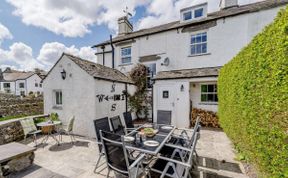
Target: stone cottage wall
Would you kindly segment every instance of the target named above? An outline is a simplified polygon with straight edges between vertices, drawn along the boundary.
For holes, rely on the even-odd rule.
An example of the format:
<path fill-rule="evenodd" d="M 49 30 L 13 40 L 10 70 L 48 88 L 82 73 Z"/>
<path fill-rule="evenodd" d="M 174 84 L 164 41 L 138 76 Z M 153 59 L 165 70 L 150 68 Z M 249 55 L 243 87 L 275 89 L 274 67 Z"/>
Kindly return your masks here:
<path fill-rule="evenodd" d="M 15 96 L 10 94 L 6 94 L 0 93 L 0 117 L 11 116 L 28 115 L 32 115 L 43 114 L 43 97 L 26 97 L 22 98 L 19 96 Z"/>
<path fill-rule="evenodd" d="M 6 122 L 3 124 L 2 125 L 0 121 L 0 145 L 1 145 L 15 141 L 19 141 L 24 139 L 24 133 L 21 125 L 19 120 L 16 121 Z"/>

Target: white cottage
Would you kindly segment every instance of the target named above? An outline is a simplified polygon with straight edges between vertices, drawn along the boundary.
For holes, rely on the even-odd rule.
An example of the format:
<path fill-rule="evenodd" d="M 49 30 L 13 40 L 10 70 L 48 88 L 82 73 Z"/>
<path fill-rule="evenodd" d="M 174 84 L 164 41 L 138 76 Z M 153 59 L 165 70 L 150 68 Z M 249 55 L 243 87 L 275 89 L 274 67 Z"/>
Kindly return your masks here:
<path fill-rule="evenodd" d="M 43 92 L 42 83 L 42 79 L 39 75 L 34 72 L 25 72 L 9 69 L 11 68 L 7 68 L 3 71 L 4 72 L 0 71 L 0 91 L 6 93 L 14 94 L 19 96 L 20 95 L 25 96 L 31 94 L 29 93 L 38 94 L 42 94 Z"/>
<path fill-rule="evenodd" d="M 93 120 L 105 117 L 112 117 L 118 115 L 122 116 L 123 112 L 126 112 L 127 106 L 125 95 L 122 93 L 128 88 L 130 88 L 132 83 L 128 77 L 119 71 L 108 67 L 67 54 L 63 53 L 60 58 L 48 73 L 46 77 L 43 81 L 44 93 L 44 114 L 57 113 L 64 124 L 68 122 L 71 117 L 75 116 L 75 120 L 74 133 L 77 134 L 91 137 L 95 137 L 95 132 L 93 124 Z"/>
<path fill-rule="evenodd" d="M 179 127 L 189 127 L 189 116 L 192 107 L 203 109 L 210 111 L 217 111 L 218 100 L 217 95 L 217 79 L 220 68 L 230 60 L 244 47 L 249 43 L 254 36 L 260 32 L 267 24 L 271 23 L 281 8 L 288 4 L 288 0 L 268 0 L 251 4 L 239 6 L 236 0 L 221 0 L 221 7 L 219 11 L 211 13 L 206 12 L 209 4 L 205 3 L 185 8 L 180 11 L 180 20 L 150 28 L 134 31 L 132 26 L 126 17 L 120 18 L 118 22 L 119 26 L 118 36 L 94 46 L 97 50 L 97 56 L 98 62 L 105 66 L 114 67 L 124 73 L 129 72 L 138 62 L 147 65 L 153 71 L 155 82 L 153 90 L 154 110 L 153 116 L 156 120 L 158 111 L 166 111 L 170 113 L 172 118 L 172 123 Z"/>

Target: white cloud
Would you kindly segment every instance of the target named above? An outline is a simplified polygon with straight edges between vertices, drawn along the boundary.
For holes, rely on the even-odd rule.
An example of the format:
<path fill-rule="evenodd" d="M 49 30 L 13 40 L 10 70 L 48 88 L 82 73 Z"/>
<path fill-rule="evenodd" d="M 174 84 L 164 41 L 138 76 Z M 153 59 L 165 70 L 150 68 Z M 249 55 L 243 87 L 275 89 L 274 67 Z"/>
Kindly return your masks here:
<path fill-rule="evenodd" d="M 208 13 L 217 11 L 221 8 L 219 8 L 220 0 L 154 0 L 148 5 L 147 10 L 147 16 L 141 18 L 137 24 L 137 29 L 140 29 L 158 25 L 163 24 L 169 22 L 175 21 L 180 19 L 180 9 L 202 3 L 208 2 Z M 239 5 L 242 5 L 255 2 L 264 1 L 262 0 L 238 0 Z"/>
<path fill-rule="evenodd" d="M 14 66 L 14 68 L 27 71 L 32 70 L 37 67 L 48 71 L 59 58 L 63 52 L 66 52 L 83 58 L 89 60 L 96 62 L 96 56 L 94 55 L 95 51 L 89 47 L 82 47 L 78 49 L 74 46 L 67 47 L 63 44 L 57 42 L 45 43 L 42 47 L 37 58 L 33 58 L 33 52 L 32 48 L 25 44 L 20 42 L 18 42 L 11 45 L 8 50 L 4 50 L 0 48 L 0 67 L 2 68 L 6 66 Z"/>
<path fill-rule="evenodd" d="M 11 33 L 10 32 L 7 27 L 6 27 L 2 24 L 0 22 L 0 46 L 2 42 L 6 39 L 12 39 L 13 37 Z"/>
<path fill-rule="evenodd" d="M 58 42 L 52 42 L 50 43 L 45 43 L 40 50 L 37 60 L 41 62 L 47 66 L 47 68 L 50 68 L 59 58 L 63 52 L 65 52 L 73 55 L 78 56 L 84 59 L 94 61 L 92 62 L 96 62 L 96 56 L 94 53 L 96 52 L 90 47 L 82 47 L 79 49 L 74 46 L 67 47 L 63 44 Z"/>
<path fill-rule="evenodd" d="M 118 0 L 68 0 L 24 0 L 8 0 L 6 1 L 15 7 L 15 9 L 13 12 L 14 15 L 21 17 L 23 23 L 46 29 L 56 34 L 60 34 L 67 37 L 81 37 L 90 32 L 89 27 L 96 24 L 103 24 L 107 25 L 110 29 L 115 30 L 117 29 L 117 18 L 124 15 L 123 10 L 125 8 L 126 4 L 132 12 L 137 6 L 145 4 L 151 0 L 130 0 L 126 2 Z"/>

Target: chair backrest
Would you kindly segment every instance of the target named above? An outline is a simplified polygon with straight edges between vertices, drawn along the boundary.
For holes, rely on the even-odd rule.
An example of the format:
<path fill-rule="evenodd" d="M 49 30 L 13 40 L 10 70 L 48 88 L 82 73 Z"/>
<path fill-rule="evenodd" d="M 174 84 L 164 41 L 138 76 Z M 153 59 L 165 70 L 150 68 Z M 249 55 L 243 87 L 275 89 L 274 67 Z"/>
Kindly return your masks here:
<path fill-rule="evenodd" d="M 75 118 L 75 116 L 73 116 L 69 121 L 68 123 L 67 130 L 69 132 L 73 131 L 74 124 Z"/>
<path fill-rule="evenodd" d="M 34 120 L 31 118 L 28 118 L 20 120 L 20 122 L 24 132 L 24 135 L 26 135 L 31 132 L 34 131 L 38 130 L 37 129 L 35 125 Z"/>
<path fill-rule="evenodd" d="M 102 143 L 104 150 L 105 155 L 107 163 L 110 169 L 111 169 L 122 174 L 128 175 L 128 172 L 129 162 L 127 154 L 128 154 L 123 144 L 123 142 L 121 142 L 121 136 L 113 133 L 106 132 L 101 130 L 100 132 Z"/>
<path fill-rule="evenodd" d="M 93 120 L 94 125 L 96 134 L 97 141 L 100 142 L 101 142 L 100 131 L 100 130 L 109 132 L 112 130 L 110 129 L 108 117 L 105 117 L 103 118 Z"/>
<path fill-rule="evenodd" d="M 133 124 L 131 112 L 124 112 L 123 114 L 125 122 L 127 128 L 134 128 L 134 125 Z"/>
<path fill-rule="evenodd" d="M 164 124 L 171 125 L 171 116 L 172 112 L 171 111 L 159 110 L 157 112 L 157 124 Z"/>
<path fill-rule="evenodd" d="M 111 117 L 110 119 L 112 128 L 115 134 L 116 133 L 121 135 L 125 134 L 124 128 L 121 122 L 120 116 L 118 115 L 119 116 Z"/>

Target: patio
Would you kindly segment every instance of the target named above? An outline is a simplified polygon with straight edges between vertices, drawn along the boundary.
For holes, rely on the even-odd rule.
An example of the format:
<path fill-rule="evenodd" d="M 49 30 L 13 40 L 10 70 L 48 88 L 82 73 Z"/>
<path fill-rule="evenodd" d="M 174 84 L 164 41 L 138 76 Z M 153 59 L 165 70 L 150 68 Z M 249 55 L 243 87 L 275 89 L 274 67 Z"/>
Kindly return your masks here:
<path fill-rule="evenodd" d="M 106 177 L 107 169 L 103 170 L 100 175 L 93 173 L 98 156 L 98 146 L 94 140 L 90 140 L 82 137 L 76 137 L 77 141 L 74 145 L 70 144 L 70 136 L 63 136 L 63 141 L 59 147 L 51 137 L 46 144 L 39 146 L 35 153 L 35 158 L 33 166 L 29 167 L 29 168 L 14 175 L 9 175 L 9 177 L 14 177 L 18 178 L 23 177 L 28 178 L 38 178 L 40 177 L 51 178 L 49 177 L 58 178 L 70 177 L 73 178 Z M 249 177 L 242 173 L 243 171 L 242 164 L 234 160 L 235 156 L 230 142 L 225 133 L 221 131 L 205 129 L 202 128 L 200 132 L 200 138 L 197 144 L 196 150 L 199 156 L 199 163 L 198 170 L 193 170 L 193 177 L 209 178 L 212 177 L 224 178 L 231 177 L 244 178 Z M 30 141 L 26 144 L 33 146 L 33 142 Z M 114 174 L 110 174 L 111 177 L 114 177 Z"/>

